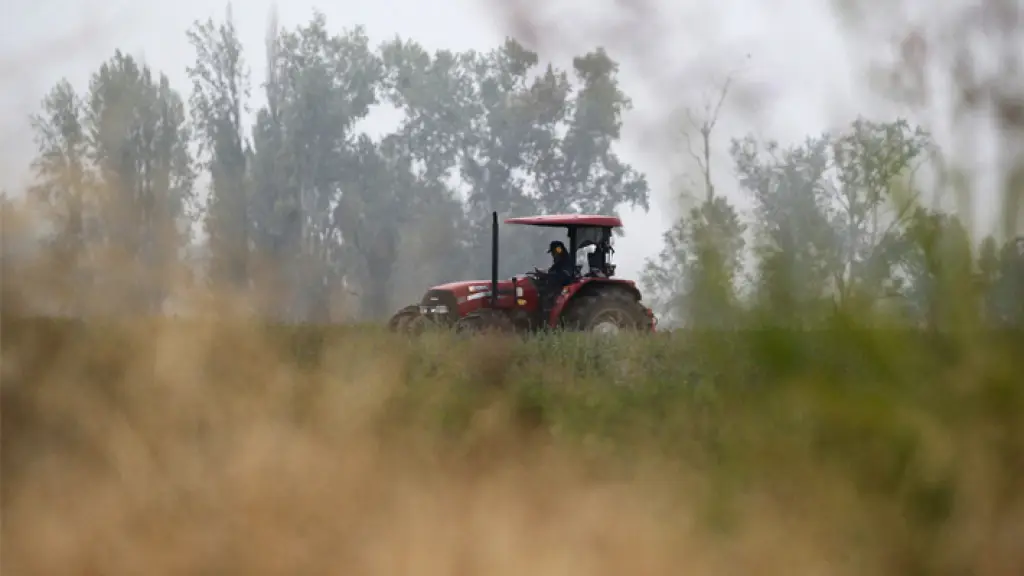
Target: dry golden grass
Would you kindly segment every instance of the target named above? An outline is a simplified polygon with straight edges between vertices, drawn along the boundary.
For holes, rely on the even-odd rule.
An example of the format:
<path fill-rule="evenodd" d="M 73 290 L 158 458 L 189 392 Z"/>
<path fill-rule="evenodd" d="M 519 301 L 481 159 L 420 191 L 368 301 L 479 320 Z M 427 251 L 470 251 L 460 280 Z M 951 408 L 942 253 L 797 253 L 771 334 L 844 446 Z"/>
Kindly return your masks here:
<path fill-rule="evenodd" d="M 298 368 L 269 340 L 240 323 L 152 323 L 89 329 L 61 341 L 35 339 L 46 351 L 22 349 L 24 325 L 5 333 L 3 428 L 3 569 L 5 574 L 607 574 L 900 574 L 918 563 L 925 530 L 908 526 L 895 502 L 860 493 L 846 475 L 809 457 L 797 443 L 779 440 L 764 420 L 746 425 L 767 437 L 741 481 L 634 444 L 631 463 L 587 452 L 577 444 L 525 429 L 502 393 L 481 404 L 456 439 L 416 420 L 398 421 L 391 405 L 405 384 L 409 351 L 379 335 L 349 336 L 313 370 Z M 974 535 L 952 559 L 974 559 L 972 574 L 1018 574 L 1020 524 L 993 529 L 995 517 L 1020 523 L 1021 514 L 979 508 L 994 501 L 992 494 L 977 493 L 953 534 Z M 730 506 L 742 511 L 732 529 L 713 529 L 705 511 L 722 486 L 734 486 Z M 991 463 L 982 460 L 958 471 L 979 490 L 991 489 Z M 495 378 L 506 360 L 492 349 L 468 375 Z M 925 572 L 951 573 L 940 566 Z"/>
<path fill-rule="evenodd" d="M 817 541 L 830 532 L 761 498 L 753 517 L 763 519 L 735 542 L 716 542 L 696 524 L 694 503 L 679 497 L 670 484 L 686 478 L 667 476 L 656 464 L 634 477 L 600 474 L 567 448 L 520 434 L 500 403 L 476 414 L 469 450 L 453 451 L 441 440 L 411 427 L 398 434 L 381 434 L 382 415 L 390 392 L 400 384 L 400 354 L 378 351 L 377 370 L 366 370 L 341 383 L 325 373 L 300 373 L 277 359 L 281 355 L 255 334 L 198 323 L 127 328 L 123 338 L 73 340 L 54 347 L 33 374 L 10 374 L 5 385 L 3 562 L 4 574 L 556 574 L 767 573 L 839 573 L 831 563 L 841 559 Z M 5 347 L 4 362 L 17 362 L 25 350 Z M 324 364 L 347 361 L 344 350 Z"/>

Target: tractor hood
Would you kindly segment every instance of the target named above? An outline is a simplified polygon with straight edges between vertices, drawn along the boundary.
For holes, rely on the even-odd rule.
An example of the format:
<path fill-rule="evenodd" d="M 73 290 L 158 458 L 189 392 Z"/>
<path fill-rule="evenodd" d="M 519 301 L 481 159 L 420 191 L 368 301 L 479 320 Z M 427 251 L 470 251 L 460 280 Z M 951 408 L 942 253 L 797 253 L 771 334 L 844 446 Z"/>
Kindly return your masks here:
<path fill-rule="evenodd" d="M 490 295 L 491 287 L 491 280 L 473 280 L 471 281 L 460 281 L 443 284 L 432 287 L 429 291 L 443 291 L 450 292 L 458 298 L 463 298 L 477 294 L 481 294 Z M 499 280 L 498 285 L 499 293 L 505 290 L 512 288 L 512 280 Z"/>
<path fill-rule="evenodd" d="M 491 294 L 491 283 L 488 279 L 475 281 L 460 281 L 434 286 L 427 290 L 420 304 L 421 312 L 425 310 L 431 310 L 435 313 L 450 314 L 450 318 L 454 320 L 488 304 Z M 515 297 L 512 280 L 503 280 L 498 283 L 499 305 L 511 306 Z"/>
<path fill-rule="evenodd" d="M 467 280 L 442 284 L 431 287 L 431 290 L 458 291 L 463 290 L 468 290 L 471 286 L 480 288 L 474 291 L 484 291 L 490 289 L 491 281 L 489 280 Z"/>

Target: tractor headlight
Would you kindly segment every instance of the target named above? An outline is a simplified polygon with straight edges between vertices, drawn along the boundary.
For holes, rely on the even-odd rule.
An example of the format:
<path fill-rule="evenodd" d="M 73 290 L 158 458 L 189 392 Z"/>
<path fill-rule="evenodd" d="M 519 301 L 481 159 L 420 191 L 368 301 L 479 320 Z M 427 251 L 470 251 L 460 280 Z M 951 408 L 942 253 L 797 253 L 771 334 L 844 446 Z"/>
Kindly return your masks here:
<path fill-rule="evenodd" d="M 448 307 L 444 305 L 441 305 L 434 308 L 434 312 L 438 314 L 446 314 L 449 312 Z"/>
<path fill-rule="evenodd" d="M 517 286 L 515 292 L 516 297 L 522 297 L 524 293 L 523 287 Z"/>

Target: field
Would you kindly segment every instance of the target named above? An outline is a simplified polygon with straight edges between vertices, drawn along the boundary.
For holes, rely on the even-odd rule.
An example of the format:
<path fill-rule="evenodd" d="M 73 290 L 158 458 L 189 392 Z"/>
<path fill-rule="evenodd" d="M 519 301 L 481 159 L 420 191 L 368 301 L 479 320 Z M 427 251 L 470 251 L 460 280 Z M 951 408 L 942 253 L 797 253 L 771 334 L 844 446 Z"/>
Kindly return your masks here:
<path fill-rule="evenodd" d="M 242 320 L 75 322 L 3 315 L 2 572 L 9 575 L 114 574 L 517 574 L 825 574 L 1017 576 L 1024 573 L 1024 395 L 1017 368 L 1022 339 L 1016 334 L 861 330 L 843 326 L 812 332 L 683 333 L 607 341 L 563 335 L 529 340 L 459 340 L 440 334 L 413 340 L 387 334 L 376 327 L 298 328 L 262 325 Z"/>

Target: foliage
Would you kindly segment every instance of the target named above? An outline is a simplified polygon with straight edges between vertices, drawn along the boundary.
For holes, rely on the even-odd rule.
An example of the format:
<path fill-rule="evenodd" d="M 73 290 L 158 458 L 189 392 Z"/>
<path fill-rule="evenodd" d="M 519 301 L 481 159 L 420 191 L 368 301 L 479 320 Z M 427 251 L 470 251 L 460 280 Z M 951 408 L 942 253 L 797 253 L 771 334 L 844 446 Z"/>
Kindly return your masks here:
<path fill-rule="evenodd" d="M 36 181 L 27 193 L 44 221 L 52 231 L 47 243 L 61 269 L 67 271 L 69 283 L 81 290 L 91 285 L 93 280 L 86 267 L 89 257 L 89 244 L 95 241 L 96 225 L 87 226 L 87 222 L 95 222 L 98 216 L 98 199 L 94 193 L 94 175 L 89 168 L 89 144 L 84 123 L 85 104 L 68 81 L 60 81 L 42 101 L 42 112 L 33 116 L 31 120 L 35 131 L 38 155 L 32 165 Z M 67 295 L 62 298 L 65 302 L 65 310 L 76 311 L 82 306 L 73 295 Z"/>
<path fill-rule="evenodd" d="M 89 272 L 90 264 L 97 258 L 113 259 L 130 268 L 154 271 L 120 284 L 125 293 L 120 305 L 133 312 L 159 311 L 165 297 L 166 279 L 163 275 L 178 263 L 178 250 L 190 241 L 190 232 L 183 226 L 194 201 L 195 166 L 189 147 L 192 135 L 181 96 L 172 88 L 165 74 L 156 78 L 149 67 L 118 51 L 92 75 L 86 96 L 80 96 L 66 80 L 58 83 L 43 101 L 43 112 L 33 117 L 39 154 L 33 165 L 37 179 L 29 194 L 51 226 L 56 269 L 66 272 L 67 286 L 76 288 L 65 301 L 64 311 L 80 314 L 81 301 L 88 289 L 110 290 L 112 279 Z"/>
<path fill-rule="evenodd" d="M 723 197 L 709 192 L 706 202 L 680 219 L 665 236 L 665 246 L 658 258 L 647 262 L 643 281 L 666 317 L 694 328 L 713 325 L 721 319 L 746 317 L 746 323 L 820 327 L 838 312 L 848 317 L 856 310 L 859 321 L 944 326 L 964 320 L 936 317 L 944 298 L 960 298 L 962 306 L 988 306 L 990 322 L 1003 322 L 997 303 L 1012 300 L 997 293 L 1014 275 L 1011 268 L 1000 268 L 993 239 L 987 243 L 980 260 L 974 256 L 968 234 L 955 215 L 924 209 L 918 201 L 922 192 L 913 177 L 931 146 L 928 136 L 901 119 L 886 124 L 857 119 L 846 129 L 785 147 L 774 141 L 761 142 L 751 136 L 732 141 L 731 150 L 738 187 L 752 197 L 755 205 L 748 225 Z M 743 264 L 753 264 L 747 283 L 741 282 Z M 746 229 L 752 232 L 749 252 L 744 250 Z M 714 205 L 719 216 L 712 218 L 708 207 Z"/>
<path fill-rule="evenodd" d="M 745 226 L 734 209 L 724 197 L 719 196 L 704 202 L 691 210 L 687 218 L 681 220 L 665 236 L 666 246 L 661 252 L 657 261 L 649 261 L 645 270 L 645 290 L 655 296 L 655 304 L 666 313 L 666 320 L 699 329 L 721 329 L 737 326 L 740 303 L 736 288 L 742 262 Z M 660 302 L 656 300 L 660 294 L 665 299 Z"/>
<path fill-rule="evenodd" d="M 224 24 L 215 26 L 212 20 L 195 24 L 186 34 L 196 53 L 196 63 L 187 70 L 194 84 L 190 101 L 194 125 L 200 134 L 198 142 L 211 178 L 211 186 L 206 214 L 206 229 L 211 255 L 210 269 L 217 283 L 228 283 L 246 289 L 248 282 L 249 238 L 249 219 L 246 144 L 242 114 L 247 111 L 246 100 L 249 96 L 248 71 L 242 55 L 242 46 L 235 29 L 229 6 Z"/>

